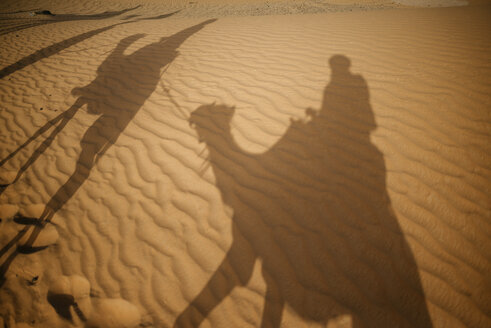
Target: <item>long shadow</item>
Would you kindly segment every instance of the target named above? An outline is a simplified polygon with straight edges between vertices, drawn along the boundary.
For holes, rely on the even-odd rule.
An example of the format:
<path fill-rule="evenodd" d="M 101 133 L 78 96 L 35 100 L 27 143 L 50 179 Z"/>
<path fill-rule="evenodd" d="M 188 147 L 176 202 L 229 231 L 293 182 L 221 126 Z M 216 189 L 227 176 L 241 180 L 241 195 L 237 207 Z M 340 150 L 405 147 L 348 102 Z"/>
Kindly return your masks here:
<path fill-rule="evenodd" d="M 261 327 L 280 327 L 283 313 L 286 303 L 300 316 L 310 321 L 324 323 L 344 315 L 351 318 L 353 327 L 432 327 L 415 259 L 393 212 L 386 188 L 386 172 L 383 155 L 370 140 L 370 134 L 376 127 L 373 111 L 370 105 L 368 87 L 363 77 L 349 72 L 350 60 L 341 54 L 330 58 L 331 80 L 325 89 L 321 110 L 307 109 L 305 120 L 292 121 L 286 133 L 271 149 L 262 154 L 251 154 L 240 148 L 235 142 L 230 125 L 235 111 L 233 107 L 212 104 L 199 107 L 191 115 L 190 122 L 195 128 L 200 139 L 206 143 L 209 153 L 208 161 L 216 177 L 216 184 L 221 193 L 224 203 L 233 208 L 233 241 L 229 251 L 206 285 L 176 320 L 175 327 L 198 327 L 214 308 L 238 286 L 245 286 L 251 278 L 255 262 L 260 258 L 262 265 L 262 274 L 267 286 Z"/>
<path fill-rule="evenodd" d="M 15 183 L 29 166 L 33 164 L 38 157 L 48 148 L 56 136 L 70 120 L 76 112 L 84 103 L 82 98 L 78 98 L 76 102 L 66 111 L 60 114 L 46 123 L 39 129 L 27 140 L 15 150 L 6 157 L 0 161 L 0 167 L 13 157 L 20 151 L 38 138 L 51 128 L 55 127 L 47 138 L 43 142 L 19 170 L 17 175 L 9 184 Z M 4 76 L 3 73 L 7 75 L 39 60 L 55 54 L 64 49 L 72 45 L 119 25 L 137 22 L 144 20 L 151 20 L 167 18 L 178 12 L 174 12 L 149 18 L 144 18 L 129 22 L 120 23 L 110 26 L 82 34 L 40 50 L 16 63 L 0 71 L 0 78 Z M 6 185 L 0 185 L 0 188 L 8 186 Z M 0 189 L 0 194 L 3 192 Z"/>
<path fill-rule="evenodd" d="M 21 10 L 10 12 L 0 12 L 0 15 L 9 15 L 22 13 L 26 13 L 39 11 L 39 8 L 34 8 L 36 9 L 25 10 Z"/>
<path fill-rule="evenodd" d="M 160 41 L 148 45 L 128 55 L 124 55 L 124 51 L 133 43 L 145 35 L 141 34 L 133 35 L 121 40 L 113 51 L 98 68 L 96 79 L 85 87 L 72 89 L 72 93 L 79 96 L 74 105 L 66 112 L 53 119 L 59 125 L 48 139 L 52 140 L 57 133 L 65 126 L 81 106 L 86 105 L 88 112 L 98 117 L 93 124 L 89 127 L 80 141 L 81 151 L 77 161 L 75 170 L 64 185 L 60 187 L 47 204 L 41 216 L 34 219 L 35 224 L 31 225 L 20 231 L 16 237 L 0 250 L 0 255 L 6 254 L 7 250 L 18 244 L 17 242 L 24 234 L 30 234 L 26 242 L 11 253 L 0 266 L 0 287 L 3 282 L 6 271 L 19 252 L 26 252 L 32 248 L 37 237 L 42 230 L 51 220 L 53 216 L 74 194 L 87 179 L 93 166 L 116 141 L 121 133 L 131 121 L 146 100 L 154 91 L 161 78 L 161 69 L 173 61 L 179 54 L 177 50 L 182 43 L 188 38 L 216 20 L 212 19 L 190 27 L 168 37 L 162 37 Z M 42 153 L 47 146 L 44 142 L 33 155 L 34 159 L 38 157 L 37 153 Z M 20 218 L 19 222 L 30 222 L 29 218 Z M 24 166 L 23 171 L 28 167 Z"/>
<path fill-rule="evenodd" d="M 118 11 L 105 12 L 97 14 L 88 15 L 66 14 L 52 14 L 47 11 L 39 11 L 40 14 L 30 18 L 0 18 L 0 35 L 16 32 L 29 28 L 54 23 L 70 21 L 93 20 L 98 20 L 110 18 L 132 11 L 140 7 L 140 5 L 138 6 Z M 36 18 L 41 17 L 43 18 Z"/>
<path fill-rule="evenodd" d="M 53 127 L 54 128 L 32 155 L 22 166 L 13 180 L 8 185 L 0 185 L 0 194 L 2 194 L 6 187 L 10 184 L 16 183 L 22 175 L 52 143 L 57 134 L 62 131 L 65 126 L 71 119 L 80 107 L 84 104 L 83 97 L 80 97 L 68 110 L 60 114 L 46 123 L 39 129 L 27 140 L 5 158 L 0 161 L 0 167 L 13 157 L 23 149 Z M 43 58 L 50 56 L 62 50 L 60 46 L 65 48 L 82 41 L 94 35 L 105 31 L 119 25 L 137 22 L 144 20 L 151 20 L 167 18 L 178 12 L 174 12 L 154 17 L 144 18 L 129 22 L 120 23 L 107 27 L 88 32 L 62 42 L 43 49 L 25 58 L 25 60 L 10 66 L 0 72 L 0 79 L 5 70 L 7 70 L 5 74 L 9 74 Z M 13 67 L 10 71 L 6 69 Z M 71 91 L 75 92 L 77 88 Z"/>
<path fill-rule="evenodd" d="M 0 70 L 0 79 L 28 66 L 35 63 L 40 60 L 44 59 L 56 54 L 65 49 L 115 27 L 121 25 L 138 22 L 146 20 L 155 20 L 167 18 L 177 13 L 178 11 L 171 13 L 160 15 L 154 17 L 142 18 L 115 24 L 80 34 L 68 39 L 61 41 L 39 50 Z"/>

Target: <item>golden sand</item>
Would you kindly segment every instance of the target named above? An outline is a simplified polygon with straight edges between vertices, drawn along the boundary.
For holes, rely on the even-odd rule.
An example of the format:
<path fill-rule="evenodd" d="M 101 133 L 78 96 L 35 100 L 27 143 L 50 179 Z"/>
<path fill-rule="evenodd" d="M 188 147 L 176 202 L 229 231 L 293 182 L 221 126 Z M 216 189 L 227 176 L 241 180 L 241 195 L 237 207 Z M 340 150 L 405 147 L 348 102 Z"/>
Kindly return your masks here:
<path fill-rule="evenodd" d="M 324 1 L 142 1 L 77 1 L 40 0 L 36 1 L 4 1 L 0 6 L 0 280 L 0 327 L 416 327 L 491 327 L 490 187 L 491 159 L 491 6 L 488 1 Z"/>

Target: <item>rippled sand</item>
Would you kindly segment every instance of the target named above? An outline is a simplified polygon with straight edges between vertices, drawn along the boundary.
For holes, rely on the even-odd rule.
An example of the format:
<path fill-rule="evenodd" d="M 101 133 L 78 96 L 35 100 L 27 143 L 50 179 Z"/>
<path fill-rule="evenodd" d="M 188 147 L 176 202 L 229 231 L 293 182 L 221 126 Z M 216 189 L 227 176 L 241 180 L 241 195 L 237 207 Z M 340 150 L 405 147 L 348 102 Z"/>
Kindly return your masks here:
<path fill-rule="evenodd" d="M 261 3 L 254 1 L 156 1 L 82 2 L 42 0 L 4 3 L 0 7 L 0 216 L 0 326 L 13 327 L 440 327 L 491 327 L 490 187 L 491 75 L 491 6 L 484 1 L 464 2 L 368 1 L 358 4 L 347 1 L 284 1 Z"/>

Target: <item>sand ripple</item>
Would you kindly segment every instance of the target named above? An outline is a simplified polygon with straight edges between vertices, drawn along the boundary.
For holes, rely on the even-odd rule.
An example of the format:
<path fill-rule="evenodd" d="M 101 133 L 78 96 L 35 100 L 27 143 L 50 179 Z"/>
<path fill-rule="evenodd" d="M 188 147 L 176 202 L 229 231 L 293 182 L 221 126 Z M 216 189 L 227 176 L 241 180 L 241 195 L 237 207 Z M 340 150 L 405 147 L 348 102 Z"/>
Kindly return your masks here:
<path fill-rule="evenodd" d="M 332 75 L 327 62 L 335 53 L 351 59 L 351 71 L 365 78 L 376 127 L 370 136 L 371 143 L 383 156 L 386 171 L 370 164 L 369 155 L 357 151 L 357 128 L 363 130 L 363 122 L 347 126 L 341 117 L 333 133 L 348 146 L 335 150 L 345 159 L 365 161 L 370 176 L 385 175 L 387 193 L 399 227 L 414 257 L 433 327 L 491 327 L 490 288 L 490 186 L 491 77 L 488 8 L 470 7 L 421 10 L 398 10 L 314 15 L 219 18 L 178 44 L 172 38 L 167 48 L 155 48 L 144 53 L 131 71 L 117 63 L 104 67 L 111 73 L 95 97 L 114 111 L 137 108 L 138 112 L 91 170 L 88 178 L 55 215 L 52 222 L 59 239 L 54 247 L 13 260 L 0 295 L 4 320 L 20 307 L 17 322 L 33 317 L 57 327 L 66 324 L 42 296 L 48 290 L 44 282 L 62 275 L 80 275 L 90 282 L 91 297 L 103 308 L 113 303 L 141 312 L 141 322 L 149 326 L 169 327 L 207 283 L 233 243 L 232 220 L 239 210 L 265 219 L 269 212 L 255 201 L 262 197 L 287 219 L 290 215 L 283 201 L 270 196 L 282 194 L 275 188 L 291 187 L 290 196 L 298 202 L 304 194 L 322 194 L 325 187 L 316 172 L 272 162 L 251 168 L 244 166 L 241 155 L 227 156 L 226 140 L 216 141 L 223 158 L 212 166 L 209 149 L 188 121 L 191 113 L 204 104 L 235 107 L 229 133 L 242 153 L 256 156 L 266 153 L 286 134 L 293 120 L 305 119 L 306 108 L 320 109 L 324 90 Z M 126 56 L 197 24 L 204 19 L 178 17 L 112 26 L 121 20 L 42 25 L 27 33 L 1 35 L 1 43 L 10 45 L 11 51 L 2 51 L 1 67 L 6 67 L 50 45 L 88 33 L 74 43 L 11 73 L 0 80 L 0 159 L 5 158 L 49 121 L 71 107 L 78 97 L 71 90 L 89 85 L 99 74 L 98 67 L 124 38 L 141 33 L 146 33 L 123 51 Z M 80 140 L 97 119 L 84 105 L 17 181 L 1 192 L 0 203 L 23 208 L 33 204 L 46 204 L 73 172 L 81 149 Z M 236 288 L 206 317 L 203 327 L 260 326 L 268 277 L 260 273 L 265 264 L 258 261 L 245 288 Z M 384 279 L 385 273 L 372 264 L 384 260 L 385 241 L 366 237 L 367 258 L 357 258 L 345 265 L 360 270 L 342 278 L 354 283 L 347 289 L 361 299 L 354 302 L 344 293 L 330 295 L 329 311 L 337 309 L 340 315 L 330 317 L 328 327 L 350 327 L 364 311 L 362 301 L 374 286 L 356 286 L 358 273 Z M 51 130 L 17 153 L 1 167 L 1 176 L 11 180 Z M 351 248 L 354 225 L 348 221 L 328 227 L 332 247 Z M 282 323 L 284 327 L 321 326 L 327 323 L 306 321 L 293 305 L 284 309 Z M 335 176 L 341 188 L 355 188 L 370 196 L 376 186 L 364 184 L 353 176 Z M 9 232 L 1 238 L 3 246 L 21 228 L 13 221 L 11 208 L 6 208 L 1 227 Z M 219 174 L 225 174 L 238 191 L 234 196 L 221 194 Z M 302 237 L 316 235 L 314 226 L 297 227 L 298 231 L 288 231 L 294 225 L 285 223 L 285 233 Z M 296 145 L 281 157 L 285 162 L 308 161 Z M 339 200 L 341 210 L 348 213 L 364 202 L 353 198 Z M 405 326 L 411 322 L 399 308 L 389 310 Z M 43 278 L 34 290 L 23 283 L 33 275 Z M 297 251 L 279 243 L 270 247 L 290 255 Z M 162 58 L 176 56 L 162 68 L 155 64 Z M 94 143 L 108 134 L 102 128 L 94 134 Z M 155 66 L 161 71 L 157 84 L 152 81 Z M 308 281 L 296 280 L 308 291 Z M 366 228 L 376 236 L 376 229 L 367 224 Z M 365 210 L 370 212 L 376 207 L 368 204 Z M 44 315 L 34 314 L 37 306 Z"/>

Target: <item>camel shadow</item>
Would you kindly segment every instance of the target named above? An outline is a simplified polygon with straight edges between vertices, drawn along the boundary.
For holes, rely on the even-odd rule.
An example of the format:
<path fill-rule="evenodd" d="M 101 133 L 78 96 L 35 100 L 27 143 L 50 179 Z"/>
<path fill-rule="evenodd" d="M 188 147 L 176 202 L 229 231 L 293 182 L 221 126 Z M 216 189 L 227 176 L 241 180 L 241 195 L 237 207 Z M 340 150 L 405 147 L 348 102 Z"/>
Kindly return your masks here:
<path fill-rule="evenodd" d="M 0 278 L 3 278 L 11 263 L 20 251 L 27 252 L 33 245 L 38 235 L 55 214 L 75 193 L 83 184 L 89 176 L 91 170 L 98 161 L 116 141 L 141 108 L 146 100 L 153 93 L 161 79 L 161 69 L 173 61 L 179 54 L 177 50 L 183 42 L 208 24 L 216 21 L 212 19 L 190 27 L 168 37 L 163 37 L 158 41 L 145 46 L 128 55 L 124 54 L 125 49 L 145 35 L 141 34 L 132 35 L 122 40 L 98 68 L 96 78 L 85 87 L 72 89 L 72 94 L 79 96 L 74 104 L 66 111 L 53 119 L 40 129 L 25 143 L 7 157 L 1 164 L 16 154 L 28 143 L 54 126 L 53 130 L 43 143 L 38 147 L 19 171 L 14 181 L 49 147 L 56 136 L 68 123 L 82 106 L 86 106 L 88 113 L 99 116 L 87 130 L 80 141 L 81 150 L 73 173 L 51 198 L 39 218 L 18 218 L 18 222 L 30 223 L 23 229 L 6 245 L 0 251 L 0 256 L 6 254 L 9 249 L 14 247 L 24 234 L 31 232 L 24 245 L 18 245 L 16 250 L 10 254 L 0 266 Z"/>
<path fill-rule="evenodd" d="M 370 133 L 377 127 L 369 100 L 369 89 L 363 77 L 350 72 L 350 60 L 341 54 L 330 58 L 331 80 L 325 89 L 320 110 L 307 109 L 305 120 L 292 121 L 286 133 L 273 147 L 263 154 L 250 154 L 237 145 L 231 133 L 231 121 L 235 108 L 213 104 L 199 107 L 191 115 L 190 124 L 194 126 L 200 139 L 206 143 L 209 153 L 208 159 L 224 202 L 234 210 L 232 221 L 233 242 L 225 257 L 206 285 L 175 321 L 175 327 L 198 327 L 214 308 L 238 286 L 245 286 L 250 280 L 256 260 L 261 259 L 263 279 L 267 285 L 261 327 L 280 327 L 283 313 L 286 304 L 305 320 L 323 323 L 344 316 L 349 316 L 353 327 L 432 327 L 415 259 L 393 212 L 386 188 L 386 171 L 383 155 L 370 140 Z"/>

